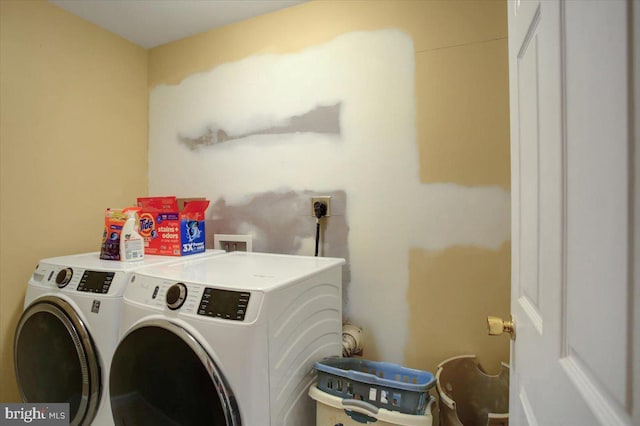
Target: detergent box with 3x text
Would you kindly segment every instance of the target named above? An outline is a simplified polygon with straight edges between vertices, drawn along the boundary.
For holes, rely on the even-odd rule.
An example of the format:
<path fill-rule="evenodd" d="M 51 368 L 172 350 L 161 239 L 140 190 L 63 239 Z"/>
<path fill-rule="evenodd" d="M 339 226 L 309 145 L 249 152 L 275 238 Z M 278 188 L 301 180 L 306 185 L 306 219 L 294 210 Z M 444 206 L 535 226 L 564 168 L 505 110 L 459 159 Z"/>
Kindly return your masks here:
<path fill-rule="evenodd" d="M 141 197 L 137 199 L 137 205 L 142 209 L 140 213 L 140 235 L 144 238 L 145 254 L 176 256 L 182 256 L 205 252 L 205 212 L 209 204 L 207 199 L 179 199 L 173 196 L 163 196 L 161 197 Z"/>

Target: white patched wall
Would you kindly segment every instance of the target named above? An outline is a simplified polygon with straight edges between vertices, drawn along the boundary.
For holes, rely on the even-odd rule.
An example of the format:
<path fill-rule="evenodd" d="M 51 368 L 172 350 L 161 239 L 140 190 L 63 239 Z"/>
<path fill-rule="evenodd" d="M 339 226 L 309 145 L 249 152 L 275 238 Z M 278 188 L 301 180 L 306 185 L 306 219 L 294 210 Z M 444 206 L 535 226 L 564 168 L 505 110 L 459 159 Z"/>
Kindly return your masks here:
<path fill-rule="evenodd" d="M 310 194 L 326 194 L 335 196 L 334 215 L 326 222 L 324 255 L 347 258 L 344 314 L 349 320 L 364 327 L 379 359 L 402 364 L 407 331 L 407 290 L 409 278 L 409 249 L 414 248 L 437 250 L 466 245 L 495 249 L 509 238 L 509 193 L 501 187 L 466 187 L 448 183 L 420 184 L 416 124 L 415 75 L 414 47 L 410 35 L 396 30 L 346 33 L 325 44 L 308 48 L 294 54 L 256 55 L 188 77 L 179 84 L 155 86 L 150 95 L 149 136 L 149 195 L 205 196 L 213 202 L 208 211 L 208 234 L 252 233 L 255 250 L 313 255 L 316 222 L 310 215 Z"/>

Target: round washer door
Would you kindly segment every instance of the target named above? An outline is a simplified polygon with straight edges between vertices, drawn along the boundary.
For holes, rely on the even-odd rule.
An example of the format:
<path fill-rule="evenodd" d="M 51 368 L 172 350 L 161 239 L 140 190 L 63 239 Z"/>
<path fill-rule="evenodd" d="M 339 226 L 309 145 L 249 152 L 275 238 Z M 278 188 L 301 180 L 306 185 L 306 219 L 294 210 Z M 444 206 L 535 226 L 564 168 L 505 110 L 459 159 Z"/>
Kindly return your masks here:
<path fill-rule="evenodd" d="M 109 388 L 113 418 L 116 425 L 190 425 L 241 426 L 241 421 L 236 400 L 221 372 L 201 344 L 184 328 L 166 320 L 154 320 L 142 323 L 128 332 L 118 345 L 111 364 Z"/>
<path fill-rule="evenodd" d="M 21 316 L 16 331 L 14 342 L 14 364 L 18 385 L 23 401 L 29 403 L 69 403 L 70 425 L 89 425 L 96 413 L 100 398 L 101 382 L 100 364 L 95 346 L 86 327 L 70 304 L 63 300 L 55 297 L 43 297 L 28 306 Z"/>

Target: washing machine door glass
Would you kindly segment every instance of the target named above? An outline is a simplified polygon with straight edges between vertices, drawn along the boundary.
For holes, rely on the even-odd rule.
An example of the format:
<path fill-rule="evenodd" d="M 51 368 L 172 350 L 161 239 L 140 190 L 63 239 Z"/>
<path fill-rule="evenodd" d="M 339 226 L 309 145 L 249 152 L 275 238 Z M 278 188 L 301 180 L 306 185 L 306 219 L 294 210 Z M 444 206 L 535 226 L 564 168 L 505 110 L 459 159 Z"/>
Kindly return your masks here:
<path fill-rule="evenodd" d="M 142 323 L 130 331 L 121 341 L 116 350 L 111 364 L 109 388 L 113 418 L 116 425 L 158 426 L 163 425 L 191 425 L 240 426 L 241 422 L 236 400 L 225 379 L 212 359 L 194 337 L 183 328 L 168 321 L 158 320 Z"/>
<path fill-rule="evenodd" d="M 95 347 L 85 326 L 72 307 L 62 299 L 51 297 L 43 297 L 26 308 L 19 321 L 14 342 L 14 363 L 18 385 L 23 401 L 30 403 L 69 403 L 70 425 L 89 424 L 95 415 L 100 397 L 100 365 Z"/>

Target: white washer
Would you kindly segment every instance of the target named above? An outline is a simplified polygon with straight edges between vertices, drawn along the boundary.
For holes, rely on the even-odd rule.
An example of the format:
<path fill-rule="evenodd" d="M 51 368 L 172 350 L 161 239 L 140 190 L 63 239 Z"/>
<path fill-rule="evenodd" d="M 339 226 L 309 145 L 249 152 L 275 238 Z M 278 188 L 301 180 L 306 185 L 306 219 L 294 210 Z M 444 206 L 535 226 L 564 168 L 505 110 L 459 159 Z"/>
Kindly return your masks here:
<path fill-rule="evenodd" d="M 26 402 L 68 402 L 70 406 L 70 425 L 113 425 L 107 391 L 107 383 L 110 363 L 118 338 L 122 298 L 131 273 L 135 270 L 173 262 L 180 262 L 181 258 L 163 256 L 147 256 L 141 261 L 129 263 L 99 259 L 99 252 L 44 259 L 40 261 L 29 281 L 24 303 L 25 309 L 17 325 L 14 343 L 14 361 L 17 380 L 22 399 Z M 192 256 L 203 258 L 224 253 L 220 250 L 210 250 L 205 253 Z"/>
<path fill-rule="evenodd" d="M 193 425 L 240 426 L 311 425 L 315 423 L 315 405 L 307 395 L 308 386 L 315 380 L 313 363 L 328 356 L 341 355 L 342 287 L 342 259 L 234 252 L 206 259 L 190 260 L 134 273 L 125 293 L 122 320 L 122 337 L 113 357 L 109 382 L 112 411 L 116 425 Z"/>

